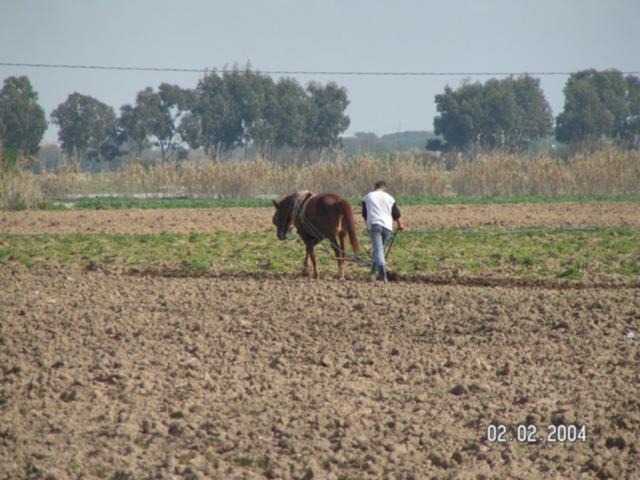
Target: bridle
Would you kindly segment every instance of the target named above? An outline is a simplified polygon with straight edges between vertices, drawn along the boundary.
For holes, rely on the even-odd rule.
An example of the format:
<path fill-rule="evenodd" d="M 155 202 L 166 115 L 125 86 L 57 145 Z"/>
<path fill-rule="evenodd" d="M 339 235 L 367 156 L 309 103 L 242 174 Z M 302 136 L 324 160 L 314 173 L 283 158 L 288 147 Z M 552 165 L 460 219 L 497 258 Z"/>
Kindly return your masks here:
<path fill-rule="evenodd" d="M 300 203 L 299 194 L 292 194 L 290 199 L 287 202 L 286 213 L 282 216 L 278 210 L 278 223 L 277 223 L 279 238 L 284 239 L 287 233 L 290 228 L 294 223 L 297 212 Z"/>
<path fill-rule="evenodd" d="M 288 202 L 286 213 L 282 222 L 278 224 L 278 228 L 282 235 L 284 237 L 291 226 L 294 226 L 297 218 L 299 226 L 303 228 L 309 224 L 309 223 L 304 216 L 304 212 L 308 203 L 315 195 L 311 192 L 298 192 L 293 194 Z M 316 230 L 314 227 L 312 231 Z"/>

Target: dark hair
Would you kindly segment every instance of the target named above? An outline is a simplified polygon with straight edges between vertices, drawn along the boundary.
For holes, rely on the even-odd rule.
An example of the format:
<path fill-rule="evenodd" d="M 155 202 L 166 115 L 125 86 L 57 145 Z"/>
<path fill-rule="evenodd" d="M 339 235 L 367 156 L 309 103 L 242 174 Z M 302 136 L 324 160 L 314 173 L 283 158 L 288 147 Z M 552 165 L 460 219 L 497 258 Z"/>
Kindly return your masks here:
<path fill-rule="evenodd" d="M 375 183 L 374 189 L 377 190 L 383 187 L 386 187 L 386 182 L 382 180 L 380 180 Z"/>

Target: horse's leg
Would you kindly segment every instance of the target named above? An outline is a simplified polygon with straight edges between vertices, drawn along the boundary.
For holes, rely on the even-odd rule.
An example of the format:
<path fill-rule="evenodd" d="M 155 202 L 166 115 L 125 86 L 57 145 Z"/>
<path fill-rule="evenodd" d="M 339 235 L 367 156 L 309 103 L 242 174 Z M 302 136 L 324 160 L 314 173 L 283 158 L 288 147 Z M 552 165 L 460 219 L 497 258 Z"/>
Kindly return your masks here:
<path fill-rule="evenodd" d="M 307 253 L 311 260 L 313 268 L 313 278 L 317 279 L 319 278 L 319 274 L 317 268 L 316 258 L 315 253 L 313 249 L 313 246 L 308 246 L 307 249 Z"/>
<path fill-rule="evenodd" d="M 303 269 L 302 274 L 305 276 L 309 276 L 309 260 L 311 253 L 313 250 L 313 240 L 309 238 L 305 235 L 301 233 L 301 237 L 304 243 L 306 248 L 306 252 L 305 257 L 303 263 Z"/>
<path fill-rule="evenodd" d="M 309 264 L 308 266 L 309 260 L 309 251 L 307 250 L 303 263 L 303 268 L 302 272 L 303 276 L 309 276 Z"/>
<path fill-rule="evenodd" d="M 345 242 L 346 230 L 340 230 L 338 236 L 339 234 L 339 239 L 340 249 L 338 262 L 339 270 L 339 276 L 340 280 L 345 280 Z"/>
<path fill-rule="evenodd" d="M 339 269 L 339 279 L 342 280 L 344 279 L 344 271 L 343 264 L 342 253 L 338 245 L 338 239 L 334 236 L 327 237 L 331 244 L 331 246 L 334 252 Z"/>

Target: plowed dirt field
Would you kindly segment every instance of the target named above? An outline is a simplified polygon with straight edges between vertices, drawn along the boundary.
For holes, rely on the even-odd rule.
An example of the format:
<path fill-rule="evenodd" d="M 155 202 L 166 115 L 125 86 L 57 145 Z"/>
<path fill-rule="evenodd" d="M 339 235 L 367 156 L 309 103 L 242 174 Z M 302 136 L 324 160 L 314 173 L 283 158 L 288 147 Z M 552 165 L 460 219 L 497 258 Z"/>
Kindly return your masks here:
<path fill-rule="evenodd" d="M 383 286 L 354 281 L 312 280 L 289 276 L 174 277 L 85 271 L 74 265 L 30 268 L 11 262 L 0 265 L 0 478 L 223 478 L 302 478 L 306 479 L 413 478 L 640 478 L 640 288 L 594 288 L 478 287 L 397 282 Z M 94 232 L 143 233 L 164 231 L 270 230 L 270 210 L 229 209 L 221 210 L 21 212 L 0 214 L 0 231 L 18 233 Z M 418 207 L 404 209 L 409 228 L 441 226 L 567 226 L 640 225 L 638 203 L 581 205 Z M 503 442 L 488 439 L 491 424 L 499 434 L 504 425 Z M 584 425 L 583 438 L 569 438 Z"/>
<path fill-rule="evenodd" d="M 0 211 L 0 232 L 17 233 L 121 233 L 125 234 L 214 232 L 218 231 L 241 232 L 273 231 L 271 220 L 274 210 L 267 208 L 212 208 L 208 209 L 158 209 L 45 211 L 33 210 L 14 212 Z M 490 227 L 513 228 L 536 226 L 561 227 L 607 227 L 640 226 L 640 202 L 606 202 L 572 203 L 568 202 L 553 204 L 478 205 L 426 205 L 401 207 L 409 228 L 414 229 L 438 227 Z M 364 224 L 359 217 L 359 225 Z"/>

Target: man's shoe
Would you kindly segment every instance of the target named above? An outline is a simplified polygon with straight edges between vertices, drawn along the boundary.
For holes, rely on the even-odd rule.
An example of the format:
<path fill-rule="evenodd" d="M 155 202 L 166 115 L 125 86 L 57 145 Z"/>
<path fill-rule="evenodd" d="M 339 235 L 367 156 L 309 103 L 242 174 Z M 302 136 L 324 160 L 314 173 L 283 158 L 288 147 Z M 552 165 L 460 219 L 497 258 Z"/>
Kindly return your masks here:
<path fill-rule="evenodd" d="M 376 278 L 376 273 L 377 267 L 374 263 L 368 276 L 368 281 L 371 282 L 375 282 Z"/>
<path fill-rule="evenodd" d="M 385 266 L 381 266 L 379 267 L 378 268 L 378 279 L 382 281 L 383 283 L 387 283 L 388 281 L 386 270 Z"/>

